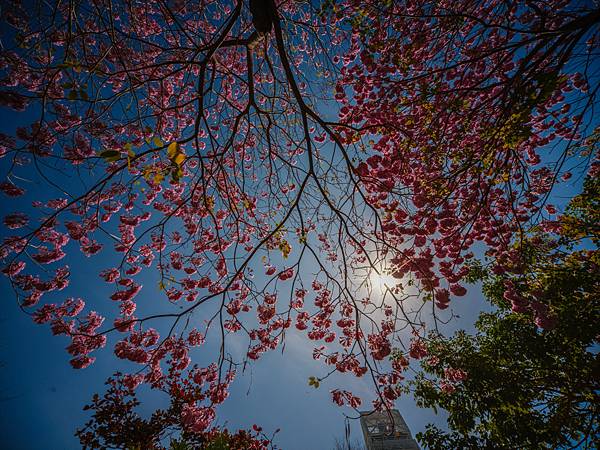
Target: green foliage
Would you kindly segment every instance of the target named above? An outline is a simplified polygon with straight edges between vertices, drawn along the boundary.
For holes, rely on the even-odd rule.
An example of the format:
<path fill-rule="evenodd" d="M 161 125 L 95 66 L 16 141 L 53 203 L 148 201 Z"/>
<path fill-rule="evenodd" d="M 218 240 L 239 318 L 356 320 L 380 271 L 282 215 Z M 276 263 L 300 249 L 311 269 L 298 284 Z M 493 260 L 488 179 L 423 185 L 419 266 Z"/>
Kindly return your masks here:
<path fill-rule="evenodd" d="M 169 450 L 190 450 L 193 448 L 189 445 L 183 440 L 171 440 Z"/>
<path fill-rule="evenodd" d="M 563 241 L 578 240 L 589 238 L 597 247 L 600 242 L 600 178 L 589 178 L 585 180 L 583 192 L 572 199 L 567 210 L 567 214 L 563 217 L 562 224 Z"/>
<path fill-rule="evenodd" d="M 319 388 L 320 384 L 320 380 L 317 378 L 313 376 L 310 377 L 308 382 L 309 386 L 313 386 L 315 389 Z"/>
<path fill-rule="evenodd" d="M 480 261 L 474 259 L 469 265 L 469 271 L 465 277 L 465 281 L 472 284 L 483 280 L 488 277 L 488 272 L 482 265 Z"/>
<path fill-rule="evenodd" d="M 219 434 L 210 442 L 205 445 L 206 450 L 227 450 L 231 448 L 229 444 L 229 440 L 228 435 L 223 434 Z"/>
<path fill-rule="evenodd" d="M 117 150 L 108 149 L 100 152 L 99 155 L 100 157 L 105 159 L 106 162 L 114 162 L 119 160 L 120 158 L 120 152 Z"/>
<path fill-rule="evenodd" d="M 536 232 L 518 246 L 522 261 L 501 275 L 493 275 L 480 264 L 474 263 L 467 278 L 472 282 L 483 281 L 484 295 L 499 308 L 491 313 L 482 313 L 476 324 L 477 332 L 474 336 L 461 331 L 449 338 L 433 334 L 428 341 L 428 356 L 422 363 L 423 370 L 413 382 L 418 405 L 422 407 L 442 408 L 448 412 L 449 433 L 431 425 L 416 437 L 429 448 L 438 449 L 460 448 L 465 449 L 516 449 L 572 448 L 578 443 L 586 448 L 597 448 L 600 443 L 598 420 L 600 413 L 600 362 L 598 351 L 600 316 L 600 254 L 597 249 L 599 216 L 599 180 L 587 180 L 583 192 L 572 200 L 566 213 L 561 219 L 561 232 L 558 238 Z M 522 297 L 532 305 L 531 309 L 518 313 L 511 311 L 511 303 L 503 297 L 507 282 L 511 283 Z M 448 379 L 448 369 L 466 371 L 466 379 L 456 382 Z M 536 308 L 553 319 L 538 326 Z M 583 238 L 589 238 L 596 246 L 592 249 L 579 246 Z"/>

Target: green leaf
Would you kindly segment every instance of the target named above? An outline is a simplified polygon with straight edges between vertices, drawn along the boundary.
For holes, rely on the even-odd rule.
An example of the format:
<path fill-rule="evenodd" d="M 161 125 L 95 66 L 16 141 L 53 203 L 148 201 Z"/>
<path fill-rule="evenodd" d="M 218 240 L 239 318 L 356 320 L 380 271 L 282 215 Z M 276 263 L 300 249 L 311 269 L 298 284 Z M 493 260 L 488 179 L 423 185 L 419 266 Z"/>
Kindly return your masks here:
<path fill-rule="evenodd" d="M 119 160 L 121 156 L 120 152 L 118 150 L 108 149 L 107 150 L 103 150 L 99 155 L 100 157 L 105 159 L 107 163 L 108 162 L 114 162 Z"/>
<path fill-rule="evenodd" d="M 183 175 L 183 172 L 181 168 L 177 167 L 178 168 L 174 168 L 171 173 L 171 178 L 173 182 L 178 183 L 180 179 Z"/>

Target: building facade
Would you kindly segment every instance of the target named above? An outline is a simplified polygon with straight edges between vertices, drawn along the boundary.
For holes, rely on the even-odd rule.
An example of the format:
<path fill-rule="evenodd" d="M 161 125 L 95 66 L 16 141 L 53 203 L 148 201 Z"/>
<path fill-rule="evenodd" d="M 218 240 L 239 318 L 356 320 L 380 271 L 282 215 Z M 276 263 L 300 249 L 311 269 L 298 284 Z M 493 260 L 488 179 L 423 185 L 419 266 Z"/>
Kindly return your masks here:
<path fill-rule="evenodd" d="M 360 422 L 364 437 L 367 450 L 419 450 L 417 443 L 413 438 L 407 425 L 399 411 L 394 409 L 394 410 L 378 412 L 377 411 L 367 412 L 361 412 Z"/>

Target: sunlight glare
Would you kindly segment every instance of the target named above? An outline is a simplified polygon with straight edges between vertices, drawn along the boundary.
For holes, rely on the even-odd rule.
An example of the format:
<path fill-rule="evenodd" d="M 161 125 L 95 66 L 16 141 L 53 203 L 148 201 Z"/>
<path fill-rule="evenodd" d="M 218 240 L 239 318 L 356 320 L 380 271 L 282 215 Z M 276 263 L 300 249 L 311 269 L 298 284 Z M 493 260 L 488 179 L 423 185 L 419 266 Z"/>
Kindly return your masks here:
<path fill-rule="evenodd" d="M 387 285 L 387 288 L 392 288 L 401 281 L 388 274 L 387 274 L 382 271 L 378 274 L 374 271 L 371 272 L 370 279 L 371 285 L 374 291 L 378 291 L 380 293 L 385 293 Z"/>

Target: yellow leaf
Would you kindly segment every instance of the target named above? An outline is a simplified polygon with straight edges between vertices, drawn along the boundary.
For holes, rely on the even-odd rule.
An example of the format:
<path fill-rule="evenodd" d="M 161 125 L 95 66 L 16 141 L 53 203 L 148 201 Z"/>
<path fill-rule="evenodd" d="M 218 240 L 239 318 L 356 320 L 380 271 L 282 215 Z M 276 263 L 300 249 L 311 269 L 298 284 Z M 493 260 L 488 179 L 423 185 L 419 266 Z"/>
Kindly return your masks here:
<path fill-rule="evenodd" d="M 151 167 L 149 166 L 147 166 L 142 169 L 143 171 L 143 177 L 148 181 L 149 181 L 153 172 Z"/>
<path fill-rule="evenodd" d="M 128 156 L 131 158 L 135 157 L 135 152 L 133 151 L 133 147 L 131 143 L 127 143 L 124 147 L 127 152 Z"/>
<path fill-rule="evenodd" d="M 167 154 L 169 158 L 169 159 L 173 159 L 178 152 L 178 146 L 177 142 L 170 143 L 167 149 Z"/>
<path fill-rule="evenodd" d="M 154 137 L 153 140 L 153 144 L 157 147 L 162 147 L 164 145 L 162 141 L 159 137 Z"/>
<path fill-rule="evenodd" d="M 164 178 L 164 175 L 161 173 L 156 173 L 154 176 L 153 180 L 155 184 L 160 184 Z"/>
<path fill-rule="evenodd" d="M 207 208 L 211 211 L 214 209 L 215 203 L 214 198 L 211 196 L 207 196 L 206 199 L 206 204 Z"/>
<path fill-rule="evenodd" d="M 279 244 L 279 248 L 281 252 L 283 257 L 286 259 L 288 258 L 289 254 L 291 251 L 291 247 L 289 243 L 284 239 L 283 238 Z"/>
<path fill-rule="evenodd" d="M 183 153 L 179 153 L 173 160 L 179 167 L 185 159 L 185 155 Z"/>

